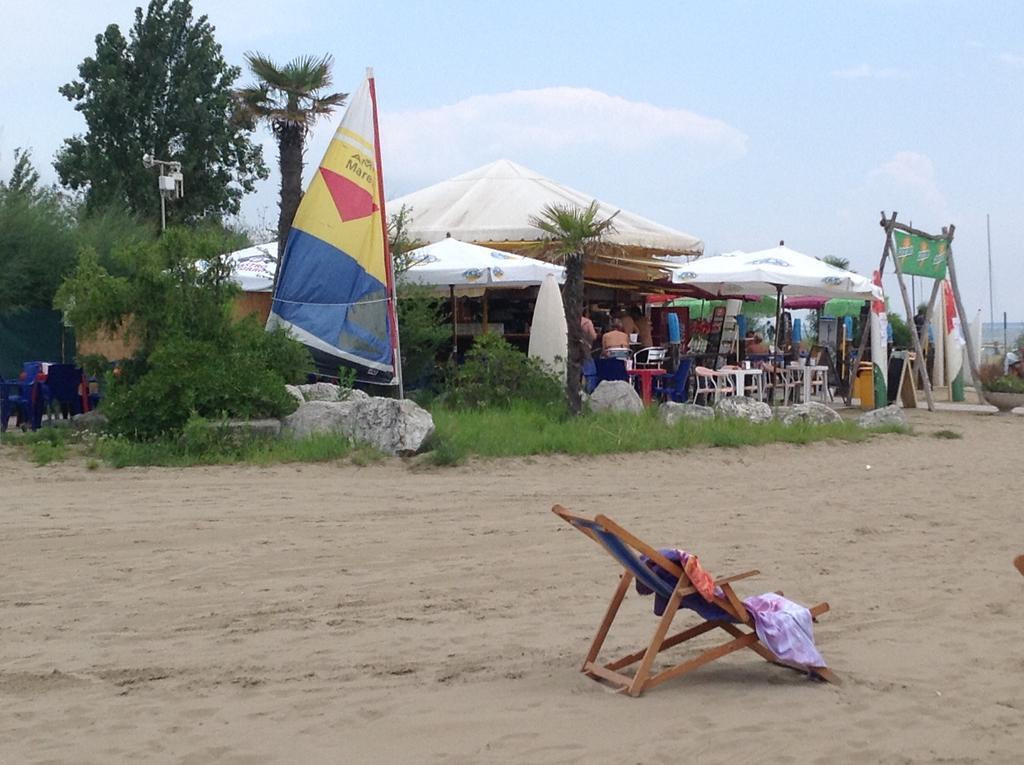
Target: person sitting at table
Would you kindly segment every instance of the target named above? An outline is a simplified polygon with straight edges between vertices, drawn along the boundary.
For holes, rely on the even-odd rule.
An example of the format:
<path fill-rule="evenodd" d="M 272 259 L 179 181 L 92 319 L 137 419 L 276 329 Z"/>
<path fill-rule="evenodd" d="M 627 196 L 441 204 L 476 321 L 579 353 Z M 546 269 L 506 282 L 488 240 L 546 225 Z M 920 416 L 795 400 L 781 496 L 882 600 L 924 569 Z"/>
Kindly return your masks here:
<path fill-rule="evenodd" d="M 630 308 L 629 314 L 636 329 L 641 347 L 645 348 L 653 346 L 653 341 L 650 321 L 643 313 L 639 306 L 635 305 Z"/>
<path fill-rule="evenodd" d="M 746 350 L 747 354 L 764 354 L 769 353 L 769 347 L 764 343 L 763 338 L 760 334 L 755 333 L 753 336 L 752 341 L 747 344 Z"/>
<path fill-rule="evenodd" d="M 621 319 L 617 318 L 612 320 L 611 329 L 604 333 L 601 338 L 602 350 L 602 356 L 606 358 L 625 358 L 629 352 L 629 337 L 627 333 L 623 331 L 623 323 Z"/>

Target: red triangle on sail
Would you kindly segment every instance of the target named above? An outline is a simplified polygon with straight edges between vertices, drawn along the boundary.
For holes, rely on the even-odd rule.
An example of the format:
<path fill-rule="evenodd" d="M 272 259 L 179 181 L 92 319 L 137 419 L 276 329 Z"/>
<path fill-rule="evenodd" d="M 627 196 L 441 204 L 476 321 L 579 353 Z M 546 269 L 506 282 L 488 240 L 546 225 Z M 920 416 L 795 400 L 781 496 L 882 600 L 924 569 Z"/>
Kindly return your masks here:
<path fill-rule="evenodd" d="M 346 222 L 366 217 L 379 209 L 370 193 L 347 178 L 322 166 L 319 170 L 328 189 L 342 221 Z"/>

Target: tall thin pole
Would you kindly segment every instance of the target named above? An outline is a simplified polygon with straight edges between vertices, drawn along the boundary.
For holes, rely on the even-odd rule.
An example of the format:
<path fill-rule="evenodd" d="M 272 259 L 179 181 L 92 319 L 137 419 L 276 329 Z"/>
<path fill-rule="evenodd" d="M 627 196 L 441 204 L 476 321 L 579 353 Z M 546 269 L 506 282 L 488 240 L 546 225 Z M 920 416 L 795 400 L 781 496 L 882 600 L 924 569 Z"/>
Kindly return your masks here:
<path fill-rule="evenodd" d="M 404 390 L 399 332 L 397 317 L 397 294 L 393 260 L 391 254 L 387 226 L 383 181 L 375 81 L 372 67 L 367 67 L 366 73 L 371 97 L 375 158 L 376 163 L 379 205 L 380 211 L 389 300 L 388 305 L 388 312 L 393 330 L 392 348 L 393 352 L 393 363 L 399 390 L 399 398 L 404 398 Z"/>
<path fill-rule="evenodd" d="M 992 265 L 991 244 L 990 221 L 990 215 L 986 213 L 986 228 L 987 238 L 988 260 L 989 294 L 990 292 L 990 326 L 993 331 L 995 327 L 994 316 L 993 278 Z"/>

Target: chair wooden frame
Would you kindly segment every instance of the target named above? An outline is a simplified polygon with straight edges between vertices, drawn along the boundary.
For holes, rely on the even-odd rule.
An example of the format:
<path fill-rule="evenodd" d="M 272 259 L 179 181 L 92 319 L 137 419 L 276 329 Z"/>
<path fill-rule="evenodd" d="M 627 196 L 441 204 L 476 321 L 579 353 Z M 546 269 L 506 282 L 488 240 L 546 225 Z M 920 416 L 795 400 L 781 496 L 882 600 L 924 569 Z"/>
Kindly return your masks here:
<path fill-rule="evenodd" d="M 834 674 L 825 667 L 803 668 L 781 662 L 759 639 L 753 625 L 753 618 L 732 588 L 732 583 L 759 574 L 757 569 L 714 580 L 721 589 L 725 597 L 715 597 L 713 603 L 737 622 L 708 620 L 672 635 L 668 634 L 672 622 L 680 608 L 682 599 L 697 592 L 681 567 L 607 517 L 599 514 L 592 520 L 576 514 L 557 504 L 551 509 L 554 513 L 592 539 L 625 568 L 580 669 L 592 679 L 609 683 L 618 691 L 636 697 L 647 690 L 738 650 L 750 649 L 769 662 L 810 674 L 818 679 L 834 683 L 838 682 Z M 644 648 L 606 663 L 599 661 L 599 654 L 630 585 L 637 577 L 656 578 L 652 573 L 635 573 L 605 540 L 613 540 L 627 550 L 626 554 L 640 553 L 678 579 L 649 644 Z M 732 639 L 673 666 L 652 673 L 654 662 L 660 652 L 715 629 L 721 629 L 730 635 Z M 815 619 L 830 609 L 828 603 L 821 603 L 809 609 Z M 640 663 L 631 676 L 621 671 L 637 663 Z"/>

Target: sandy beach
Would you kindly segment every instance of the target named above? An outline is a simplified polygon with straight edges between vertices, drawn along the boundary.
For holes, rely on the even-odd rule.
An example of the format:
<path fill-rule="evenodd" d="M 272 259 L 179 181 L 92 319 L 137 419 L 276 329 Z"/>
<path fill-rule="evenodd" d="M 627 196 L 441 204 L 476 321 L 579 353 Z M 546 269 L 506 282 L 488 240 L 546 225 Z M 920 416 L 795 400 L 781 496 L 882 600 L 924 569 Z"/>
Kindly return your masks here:
<path fill-rule="evenodd" d="M 829 443 L 575 459 L 562 457 L 476 462 L 459 468 L 414 470 L 397 460 L 361 468 L 349 464 L 234 468 L 87 470 L 83 463 L 36 467 L 8 448 L 0 450 L 3 487 L 0 503 L 0 763 L 640 763 L 1019 763 L 1024 743 L 1024 582 L 1010 561 L 1024 550 L 1020 484 L 1024 416 L 910 412 L 915 436 L 883 436 L 861 445 Z M 781 588 L 794 600 L 832 604 L 816 628 L 817 644 L 843 685 L 818 684 L 743 651 L 633 699 L 612 693 L 577 670 L 617 579 L 612 559 L 549 512 L 556 501 L 584 514 L 606 513 L 652 543 L 692 549 L 716 575 L 759 567 L 763 575 L 737 585 L 742 596 Z M 621 652 L 643 645 L 655 627 L 650 601 L 631 594 L 607 647 Z M 933 437 L 942 428 L 962 434 L 960 440 Z"/>

